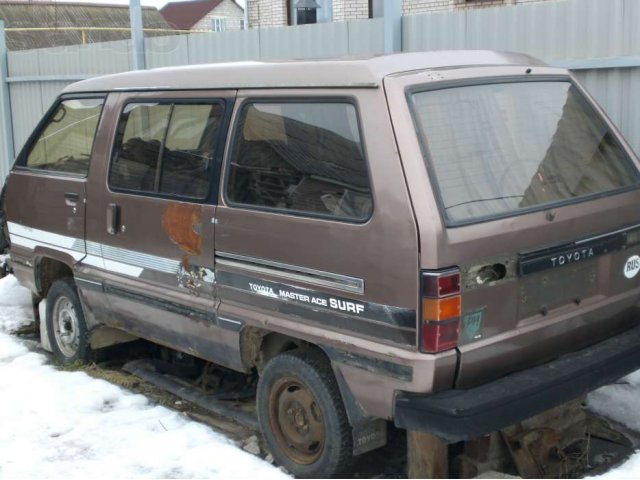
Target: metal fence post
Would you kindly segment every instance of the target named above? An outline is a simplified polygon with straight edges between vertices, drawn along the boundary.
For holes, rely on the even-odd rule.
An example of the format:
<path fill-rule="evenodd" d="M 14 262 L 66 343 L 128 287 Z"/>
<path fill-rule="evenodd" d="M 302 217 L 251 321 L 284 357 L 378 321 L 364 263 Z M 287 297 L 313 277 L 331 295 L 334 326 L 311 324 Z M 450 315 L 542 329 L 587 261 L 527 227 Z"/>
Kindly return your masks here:
<path fill-rule="evenodd" d="M 384 53 L 400 52 L 402 48 L 402 21 L 401 2 L 398 0 L 373 0 L 373 17 L 383 17 L 384 43 Z"/>
<path fill-rule="evenodd" d="M 4 22 L 0 20 L 0 139 L 2 142 L 2 146 L 0 150 L 0 184 L 2 184 L 11 167 L 15 156 L 13 134 L 13 130 L 8 78 L 8 53 L 5 32 Z"/>
<path fill-rule="evenodd" d="M 134 70 L 146 69 L 145 60 L 144 33 L 143 29 L 142 10 L 140 0 L 129 0 L 130 21 L 131 27 L 131 35 L 133 52 L 132 55 L 132 65 Z"/>

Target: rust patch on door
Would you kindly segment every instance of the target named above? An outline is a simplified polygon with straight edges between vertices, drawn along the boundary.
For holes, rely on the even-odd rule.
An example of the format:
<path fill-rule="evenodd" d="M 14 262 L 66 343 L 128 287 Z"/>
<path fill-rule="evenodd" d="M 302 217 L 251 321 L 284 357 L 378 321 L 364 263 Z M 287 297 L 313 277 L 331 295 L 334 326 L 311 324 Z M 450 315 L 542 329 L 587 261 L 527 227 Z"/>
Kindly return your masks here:
<path fill-rule="evenodd" d="M 162 227 L 166 231 L 173 242 L 184 252 L 189 255 L 198 255 L 201 253 L 202 239 L 201 231 L 202 227 L 202 207 L 198 205 L 179 203 L 172 203 L 167 205 L 163 214 L 162 221 Z"/>

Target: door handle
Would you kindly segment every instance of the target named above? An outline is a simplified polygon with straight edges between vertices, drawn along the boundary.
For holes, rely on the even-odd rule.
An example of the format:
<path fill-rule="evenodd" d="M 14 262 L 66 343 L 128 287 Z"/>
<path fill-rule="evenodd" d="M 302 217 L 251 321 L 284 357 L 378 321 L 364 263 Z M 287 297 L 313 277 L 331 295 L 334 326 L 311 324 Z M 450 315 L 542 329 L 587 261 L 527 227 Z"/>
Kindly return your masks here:
<path fill-rule="evenodd" d="M 112 235 L 116 235 L 118 233 L 120 225 L 120 207 L 114 203 L 110 203 L 107 208 L 106 222 L 107 232 Z"/>
<path fill-rule="evenodd" d="M 69 206 L 76 206 L 79 200 L 79 194 L 74 192 L 68 192 L 64 193 L 65 203 L 65 204 Z"/>

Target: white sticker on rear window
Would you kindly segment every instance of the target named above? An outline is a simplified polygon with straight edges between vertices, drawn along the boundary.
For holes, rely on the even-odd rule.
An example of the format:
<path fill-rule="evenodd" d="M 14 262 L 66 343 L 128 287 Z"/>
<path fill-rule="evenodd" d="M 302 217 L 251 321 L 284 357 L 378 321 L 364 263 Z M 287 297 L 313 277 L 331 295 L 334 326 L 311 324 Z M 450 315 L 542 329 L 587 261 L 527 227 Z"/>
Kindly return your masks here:
<path fill-rule="evenodd" d="M 624 266 L 624 274 L 626 278 L 630 279 L 636 276 L 640 270 L 640 256 L 636 255 L 632 255 L 626 262 Z"/>

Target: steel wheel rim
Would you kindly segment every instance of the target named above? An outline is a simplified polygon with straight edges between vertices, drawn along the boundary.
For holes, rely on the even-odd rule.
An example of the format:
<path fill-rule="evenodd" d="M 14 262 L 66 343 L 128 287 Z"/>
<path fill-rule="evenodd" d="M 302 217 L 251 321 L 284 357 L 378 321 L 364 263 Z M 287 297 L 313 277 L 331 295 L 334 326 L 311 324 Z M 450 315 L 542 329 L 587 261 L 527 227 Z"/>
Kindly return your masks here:
<path fill-rule="evenodd" d="M 281 451 L 296 463 L 306 465 L 314 463 L 321 455 L 325 446 L 326 431 L 322 412 L 315 397 L 306 385 L 292 377 L 284 377 L 276 381 L 270 391 L 269 398 L 269 420 L 272 432 Z"/>
<path fill-rule="evenodd" d="M 78 316 L 74 306 L 70 300 L 66 297 L 61 297 L 56 300 L 53 310 L 53 327 L 56 343 L 62 354 L 66 357 L 73 357 L 78 352 L 80 341 L 80 333 Z"/>

